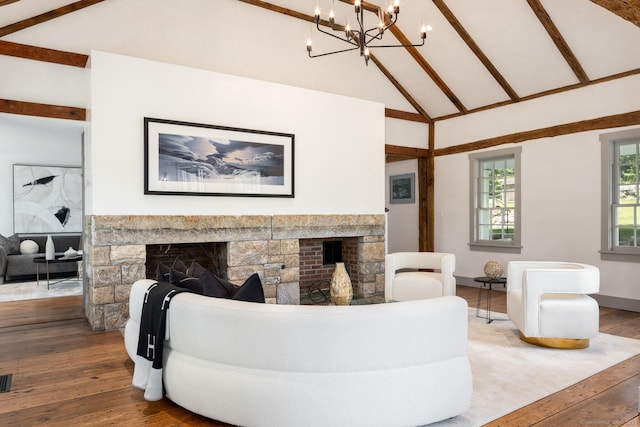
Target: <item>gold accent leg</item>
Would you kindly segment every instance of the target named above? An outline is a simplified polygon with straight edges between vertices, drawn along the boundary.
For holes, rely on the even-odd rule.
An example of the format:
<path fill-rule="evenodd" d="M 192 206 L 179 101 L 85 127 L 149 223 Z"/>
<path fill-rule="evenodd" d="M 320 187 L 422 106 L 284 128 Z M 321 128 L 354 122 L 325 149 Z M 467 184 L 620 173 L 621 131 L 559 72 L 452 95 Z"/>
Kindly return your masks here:
<path fill-rule="evenodd" d="M 530 337 L 526 337 L 521 331 L 519 335 L 521 340 L 528 343 L 533 345 L 551 348 L 562 349 L 583 349 L 589 347 L 589 339 L 581 339 L 559 338 L 548 338 Z"/>

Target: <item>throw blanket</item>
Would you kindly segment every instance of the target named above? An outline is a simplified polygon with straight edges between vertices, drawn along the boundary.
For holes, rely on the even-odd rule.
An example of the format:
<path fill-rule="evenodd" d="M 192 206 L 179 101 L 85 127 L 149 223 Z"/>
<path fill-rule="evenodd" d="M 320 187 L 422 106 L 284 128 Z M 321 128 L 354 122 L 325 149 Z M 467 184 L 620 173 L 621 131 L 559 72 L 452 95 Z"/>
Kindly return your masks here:
<path fill-rule="evenodd" d="M 163 351 L 166 327 L 169 305 L 172 298 L 179 293 L 189 291 L 188 289 L 182 288 L 166 282 L 158 282 L 151 285 L 145 294 L 141 318 L 137 352 L 132 383 L 135 387 L 145 390 L 144 396 L 145 400 L 152 401 L 162 400 L 163 396 L 162 371 L 163 363 Z"/>

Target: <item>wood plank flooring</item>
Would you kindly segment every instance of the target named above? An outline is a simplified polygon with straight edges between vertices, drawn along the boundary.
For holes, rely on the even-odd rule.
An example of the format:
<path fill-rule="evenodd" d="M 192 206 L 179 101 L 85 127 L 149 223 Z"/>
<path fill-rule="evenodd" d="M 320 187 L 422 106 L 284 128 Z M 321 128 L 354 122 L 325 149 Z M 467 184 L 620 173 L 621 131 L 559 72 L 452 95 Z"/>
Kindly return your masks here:
<path fill-rule="evenodd" d="M 93 333 L 84 316 L 81 296 L 0 303 L 0 374 L 13 374 L 11 391 L 7 393 L 0 393 L 0 426 L 103 426 L 107 425 L 126 426 L 150 425 L 167 426 L 228 426 L 189 412 L 166 399 L 159 402 L 146 402 L 142 391 L 131 387 L 133 366 L 124 349 L 122 334 L 118 331 Z"/>
<path fill-rule="evenodd" d="M 50 299 L 0 303 L 0 375 L 13 373 L 11 392 L 0 394 L 0 426 L 102 426 L 106 425 L 129 426 L 147 425 L 170 426 L 229 426 L 194 414 L 174 404 L 167 399 L 157 402 L 146 402 L 141 391 L 130 386 L 133 366 L 125 351 L 120 331 L 93 333 L 89 327 L 82 311 L 82 297 L 63 297 Z M 577 384 L 487 424 L 489 426 L 571 426 L 600 425 L 615 426 L 640 424 L 637 407 L 638 389 L 640 385 L 640 356 L 635 356 Z M 601 331 L 621 336 L 640 339 L 640 313 L 601 308 Z M 471 307 L 475 307 L 478 289 L 458 285 L 458 295 L 466 299 Z M 506 302 L 504 292 L 493 291 L 492 310 L 506 313 Z"/>

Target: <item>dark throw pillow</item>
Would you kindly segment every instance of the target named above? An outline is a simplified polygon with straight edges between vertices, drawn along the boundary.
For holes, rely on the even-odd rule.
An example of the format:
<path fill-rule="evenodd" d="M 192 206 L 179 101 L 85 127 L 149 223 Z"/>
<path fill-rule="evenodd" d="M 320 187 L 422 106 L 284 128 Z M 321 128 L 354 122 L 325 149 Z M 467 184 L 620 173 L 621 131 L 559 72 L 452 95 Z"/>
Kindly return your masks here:
<path fill-rule="evenodd" d="M 236 287 L 232 284 L 216 276 L 209 271 L 208 270 L 204 270 L 201 277 L 203 284 L 204 295 L 212 297 L 231 299 L 236 292 Z"/>
<path fill-rule="evenodd" d="M 201 279 L 194 277 L 189 276 L 181 272 L 176 270 L 172 270 L 171 275 L 172 283 L 177 286 L 188 289 L 194 292 L 202 295 L 204 294 L 203 283 Z"/>
<path fill-rule="evenodd" d="M 258 273 L 252 274 L 236 292 L 232 299 L 235 300 L 260 303 L 265 303 L 265 299 L 262 284 Z"/>
<path fill-rule="evenodd" d="M 202 278 L 203 272 L 208 270 L 206 269 L 200 265 L 197 261 L 193 260 L 186 272 L 186 274 L 193 277 Z"/>
<path fill-rule="evenodd" d="M 171 268 L 163 264 L 158 263 L 156 271 L 156 281 L 161 282 L 167 282 L 171 283 L 172 282 L 171 277 Z"/>
<path fill-rule="evenodd" d="M 203 286 L 201 278 L 192 277 L 178 270 L 173 269 L 163 264 L 159 263 L 157 266 L 156 275 L 156 280 L 170 283 L 177 286 L 188 289 L 199 294 L 203 294 Z"/>
<path fill-rule="evenodd" d="M 20 240 L 18 236 L 14 234 L 13 236 L 7 237 L 0 235 L 0 246 L 4 248 L 5 252 L 9 255 L 20 254 Z"/>
<path fill-rule="evenodd" d="M 188 268 L 184 262 L 177 257 L 174 261 L 171 267 L 171 270 L 180 272 L 186 275 Z"/>

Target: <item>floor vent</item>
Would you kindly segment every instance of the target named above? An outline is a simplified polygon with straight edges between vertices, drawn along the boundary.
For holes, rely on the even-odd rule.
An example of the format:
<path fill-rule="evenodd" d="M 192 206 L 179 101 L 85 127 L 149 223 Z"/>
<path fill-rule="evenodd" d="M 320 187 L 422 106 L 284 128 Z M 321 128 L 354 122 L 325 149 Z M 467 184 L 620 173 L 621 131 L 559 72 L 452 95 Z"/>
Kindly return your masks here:
<path fill-rule="evenodd" d="M 11 384 L 12 374 L 8 374 L 6 375 L 0 375 L 0 393 L 9 392 L 11 387 Z"/>

